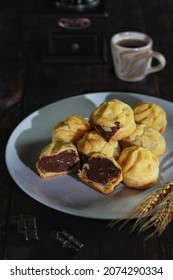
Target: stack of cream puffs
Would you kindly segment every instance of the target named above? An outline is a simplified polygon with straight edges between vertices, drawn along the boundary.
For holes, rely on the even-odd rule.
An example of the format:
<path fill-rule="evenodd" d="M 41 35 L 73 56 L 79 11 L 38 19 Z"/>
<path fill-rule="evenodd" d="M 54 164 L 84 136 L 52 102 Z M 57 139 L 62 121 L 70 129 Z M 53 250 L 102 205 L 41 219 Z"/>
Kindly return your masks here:
<path fill-rule="evenodd" d="M 90 113 L 89 120 L 77 115 L 71 115 L 57 124 L 52 130 L 52 142 L 47 145 L 41 152 L 36 164 L 37 171 L 42 178 L 63 175 L 70 173 L 76 173 L 81 181 L 93 189 L 103 194 L 110 194 L 122 181 L 128 188 L 145 189 L 152 187 L 159 180 L 159 157 L 165 153 L 166 147 L 166 142 L 163 135 L 166 129 L 167 124 L 166 113 L 162 107 L 152 102 L 145 102 L 138 104 L 133 108 L 124 102 L 117 99 L 113 99 L 102 103 Z"/>

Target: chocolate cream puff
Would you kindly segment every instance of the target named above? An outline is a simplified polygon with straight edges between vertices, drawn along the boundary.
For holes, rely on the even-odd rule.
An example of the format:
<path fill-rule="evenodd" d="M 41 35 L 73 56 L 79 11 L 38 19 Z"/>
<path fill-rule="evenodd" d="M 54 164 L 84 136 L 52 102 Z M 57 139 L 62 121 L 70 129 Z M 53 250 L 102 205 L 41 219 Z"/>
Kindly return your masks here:
<path fill-rule="evenodd" d="M 127 104 L 119 100 L 115 99 L 110 101 L 104 102 L 97 107 L 91 114 L 89 119 L 92 126 L 107 142 L 111 139 L 116 141 L 120 140 L 129 135 L 135 130 L 136 126 L 136 124 L 134 120 L 134 114 L 132 108 Z"/>
<path fill-rule="evenodd" d="M 123 177 L 123 182 L 126 186 L 130 188 L 141 189 L 147 189 L 154 185 L 158 180 L 159 178 L 159 161 L 157 156 L 148 149 L 143 147 L 133 146 L 131 147 L 125 148 L 122 152 L 118 160 L 118 162 L 122 169 Z"/>
<path fill-rule="evenodd" d="M 82 117 L 78 115 L 70 115 L 65 119 L 57 124 L 53 129 L 52 134 L 52 141 L 62 140 L 74 143 L 75 144 L 76 144 L 78 140 L 82 137 L 84 133 L 90 131 L 90 123 Z"/>
<path fill-rule="evenodd" d="M 116 187 L 122 180 L 122 171 L 120 166 L 114 158 L 104 155 L 101 153 L 95 153 L 87 160 L 79 171 L 78 174 L 80 180 L 90 187 L 99 192 L 106 195 L 112 193 Z"/>
<path fill-rule="evenodd" d="M 137 124 L 136 127 L 135 131 L 132 134 L 125 138 L 120 141 L 121 148 L 123 149 L 127 147 L 134 146 L 134 145 L 143 147 L 147 148 L 152 151 L 152 152 L 158 156 L 159 156 L 163 155 L 166 149 L 166 142 L 163 136 L 156 130 L 155 129 L 144 124 Z"/>
<path fill-rule="evenodd" d="M 56 141 L 58 142 L 53 142 L 48 144 L 41 152 L 38 160 L 36 163 L 36 168 L 39 174 L 42 178 L 46 178 L 54 176 L 58 176 L 67 174 L 77 172 L 77 171 L 79 167 L 79 159 L 78 152 L 74 144 L 70 142 L 60 141 Z"/>
<path fill-rule="evenodd" d="M 167 126 L 167 121 L 166 114 L 164 110 L 160 105 L 150 102 L 144 102 L 137 104 L 134 108 L 134 114 L 135 122 L 145 124 L 152 127 L 157 130 L 162 134 L 164 133 Z"/>

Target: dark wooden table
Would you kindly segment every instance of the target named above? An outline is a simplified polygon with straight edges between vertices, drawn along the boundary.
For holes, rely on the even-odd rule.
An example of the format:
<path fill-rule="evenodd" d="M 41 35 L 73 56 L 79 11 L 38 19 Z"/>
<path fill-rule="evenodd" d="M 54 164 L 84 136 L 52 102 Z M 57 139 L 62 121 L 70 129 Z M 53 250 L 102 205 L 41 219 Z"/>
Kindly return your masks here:
<path fill-rule="evenodd" d="M 0 122 L 0 133 L 1 137 L 0 146 L 0 250 L 0 259 L 123 259 L 149 259 L 156 260 L 173 258 L 173 224 L 171 222 L 160 237 L 155 236 L 146 240 L 145 232 L 139 235 L 137 231 L 130 233 L 128 227 L 119 230 L 119 224 L 112 228 L 108 227 L 109 220 L 89 219 L 66 214 L 52 209 L 43 205 L 31 198 L 18 187 L 10 176 L 6 167 L 4 155 L 7 141 L 14 128 L 29 114 L 43 106 L 67 97 L 93 92 L 112 91 L 133 92 L 162 98 L 173 102 L 173 2 L 169 0 L 133 0 L 129 1 L 123 0 L 115 0 L 106 1 L 109 16 L 100 27 L 107 39 L 105 48 L 107 53 L 106 61 L 83 63 L 44 63 L 44 46 L 47 40 L 47 23 L 43 15 L 43 7 L 46 1 L 19 1 L 3 0 L 0 4 Z M 135 30 L 145 32 L 153 38 L 155 50 L 159 51 L 166 56 L 167 64 L 164 70 L 146 77 L 143 81 L 136 83 L 129 83 L 118 80 L 114 73 L 110 52 L 110 38 L 113 34 L 125 30 Z M 63 249 L 59 243 L 55 245 L 51 244 L 50 238 L 52 231 L 67 230 L 85 244 L 78 252 L 70 249 Z M 22 217 L 35 219 L 37 223 L 38 240 L 33 239 L 26 241 L 23 234 L 19 232 L 19 223 Z"/>

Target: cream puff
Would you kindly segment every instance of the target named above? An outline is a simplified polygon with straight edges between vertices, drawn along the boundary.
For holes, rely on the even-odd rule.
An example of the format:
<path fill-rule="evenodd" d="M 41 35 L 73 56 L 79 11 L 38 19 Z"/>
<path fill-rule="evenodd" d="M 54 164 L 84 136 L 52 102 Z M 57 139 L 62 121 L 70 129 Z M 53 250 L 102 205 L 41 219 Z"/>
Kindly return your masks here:
<path fill-rule="evenodd" d="M 137 104 L 134 108 L 134 114 L 135 122 L 139 124 L 140 123 L 150 126 L 158 131 L 162 134 L 164 133 L 167 126 L 167 120 L 165 111 L 160 105 L 150 102 L 144 102 Z"/>
<path fill-rule="evenodd" d="M 143 147 L 134 146 L 130 146 L 132 147 L 125 148 L 122 152 L 118 160 L 118 162 L 122 169 L 123 177 L 123 182 L 126 186 L 130 188 L 141 189 L 147 189 L 154 185 L 158 180 L 159 176 L 159 161 L 157 156 L 148 149 Z"/>
<path fill-rule="evenodd" d="M 83 137 L 77 142 L 77 147 L 78 151 L 81 156 L 89 157 L 93 154 L 98 152 L 109 156 L 109 157 L 113 157 L 114 159 L 118 159 L 120 155 L 121 151 L 120 146 L 118 141 L 112 139 L 108 142 L 99 134 L 94 130 L 91 131 L 86 133 L 85 133 Z"/>
<path fill-rule="evenodd" d="M 79 169 L 78 174 L 80 180 L 93 189 L 103 194 L 111 194 L 119 183 L 122 181 L 122 171 L 120 166 L 114 158 L 104 155 L 100 153 L 95 153 L 85 162 L 81 169 Z"/>
<path fill-rule="evenodd" d="M 97 107 L 91 114 L 89 119 L 92 126 L 107 142 L 111 139 L 116 141 L 120 140 L 129 135 L 135 130 L 136 126 L 136 124 L 134 120 L 134 114 L 132 108 L 127 104 L 117 99 L 115 99 L 110 101 L 104 102 Z"/>
<path fill-rule="evenodd" d="M 43 148 L 36 163 L 36 168 L 39 174 L 42 178 L 46 178 L 55 176 L 59 176 L 71 173 L 77 172 L 79 165 L 80 160 L 78 154 L 78 152 L 74 144 L 70 142 L 60 141 L 56 141 L 58 142 L 53 142 L 48 144 L 47 146 Z"/>
<path fill-rule="evenodd" d="M 70 115 L 62 121 L 57 124 L 53 129 L 52 134 L 52 141 L 62 140 L 76 144 L 79 139 L 87 132 L 90 131 L 90 124 L 87 120 L 82 117 L 78 115 Z"/>
<path fill-rule="evenodd" d="M 141 124 L 137 124 L 136 127 L 135 131 L 132 134 L 125 138 L 120 141 L 120 145 L 122 149 L 126 148 L 127 147 L 134 146 L 134 145 L 143 147 L 147 148 L 152 151 L 152 152 L 158 156 L 159 156 L 163 155 L 166 149 L 166 142 L 163 136 L 158 131 L 153 128 L 148 126 L 149 125 Z"/>

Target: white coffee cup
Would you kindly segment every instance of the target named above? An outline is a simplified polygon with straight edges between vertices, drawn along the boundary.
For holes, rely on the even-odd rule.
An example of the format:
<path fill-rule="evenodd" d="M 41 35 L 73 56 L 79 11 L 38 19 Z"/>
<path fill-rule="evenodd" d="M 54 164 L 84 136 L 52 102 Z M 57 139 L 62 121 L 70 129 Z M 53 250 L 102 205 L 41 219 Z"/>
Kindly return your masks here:
<path fill-rule="evenodd" d="M 165 67 L 166 63 L 166 59 L 161 53 L 157 52 L 152 49 L 153 45 L 152 39 L 147 35 L 143 33 L 134 31 L 125 31 L 127 32 L 116 33 L 111 39 L 111 49 L 113 61 L 115 72 L 118 78 L 125 81 L 134 82 L 140 81 L 144 79 L 147 75 L 161 70 Z M 152 66 L 152 61 L 154 57 L 158 61 L 157 65 Z"/>

